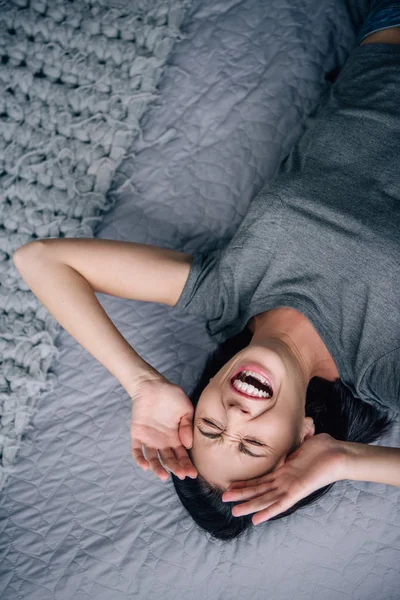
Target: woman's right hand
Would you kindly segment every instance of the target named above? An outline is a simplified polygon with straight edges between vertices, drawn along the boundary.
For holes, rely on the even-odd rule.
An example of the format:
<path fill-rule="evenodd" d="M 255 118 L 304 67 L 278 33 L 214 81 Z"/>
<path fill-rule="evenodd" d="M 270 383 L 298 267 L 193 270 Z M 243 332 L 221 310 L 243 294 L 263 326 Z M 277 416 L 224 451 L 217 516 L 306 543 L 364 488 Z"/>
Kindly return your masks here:
<path fill-rule="evenodd" d="M 168 473 L 161 464 L 157 454 L 159 453 L 165 466 L 177 476 L 183 479 L 187 476 L 197 478 L 197 471 L 193 465 L 186 449 L 191 447 L 193 442 L 193 422 L 194 408 L 191 402 L 182 389 L 169 381 L 158 372 L 150 373 L 149 378 L 144 378 L 135 384 L 134 391 L 130 393 L 132 404 L 131 432 L 132 454 L 138 465 L 145 470 L 150 467 L 157 476 L 164 481 L 168 479 Z M 146 453 L 146 459 L 143 455 L 142 443 Z"/>

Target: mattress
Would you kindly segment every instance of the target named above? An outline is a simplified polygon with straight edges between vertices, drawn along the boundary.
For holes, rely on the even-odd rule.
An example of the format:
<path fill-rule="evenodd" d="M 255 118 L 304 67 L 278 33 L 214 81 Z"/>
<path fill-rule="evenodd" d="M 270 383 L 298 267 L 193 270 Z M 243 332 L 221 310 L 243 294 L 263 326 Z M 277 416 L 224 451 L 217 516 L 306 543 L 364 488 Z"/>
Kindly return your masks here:
<path fill-rule="evenodd" d="M 56 341 L 61 354 L 51 369 L 59 381 L 51 393 L 40 398 L 32 425 L 0 498 L 0 596 L 2 600 L 175 600 L 180 599 L 261 600 L 398 600 L 400 596 L 400 488 L 369 482 L 341 481 L 316 502 L 283 519 L 253 527 L 248 537 L 223 544 L 200 531 L 177 499 L 171 478 L 165 483 L 137 466 L 130 455 L 130 399 L 117 380 L 64 330 Z M 188 36 L 173 50 L 160 85 L 160 98 L 142 118 L 143 137 L 135 141 L 115 175 L 109 192 L 117 201 L 98 227 L 96 237 L 154 244 L 193 253 L 221 247 L 232 237 L 256 194 L 271 179 L 301 133 L 308 117 L 315 111 L 352 50 L 368 6 L 366 1 L 322 0 L 195 0 L 181 29 Z M 108 315 L 138 354 L 188 394 L 216 343 L 208 337 L 203 323 L 195 317 L 172 315 L 171 307 L 96 294 Z M 400 420 L 398 414 L 391 430 L 376 443 L 400 447 Z"/>

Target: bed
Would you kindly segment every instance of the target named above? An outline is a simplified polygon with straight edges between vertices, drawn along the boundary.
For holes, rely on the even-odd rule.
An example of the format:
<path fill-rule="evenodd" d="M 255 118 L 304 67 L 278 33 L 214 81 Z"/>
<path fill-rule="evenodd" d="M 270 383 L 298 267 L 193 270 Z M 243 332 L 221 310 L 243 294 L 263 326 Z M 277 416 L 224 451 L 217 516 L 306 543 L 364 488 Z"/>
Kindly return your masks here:
<path fill-rule="evenodd" d="M 57 381 L 54 390 L 40 398 L 17 460 L 0 496 L 0 596 L 2 600 L 195 600 L 206 597 L 215 600 L 400 600 L 400 489 L 372 482 L 340 481 L 318 501 L 283 519 L 253 527 L 249 536 L 224 545 L 198 529 L 177 498 L 171 479 L 164 483 L 135 464 L 130 453 L 130 399 L 116 379 L 63 330 L 56 341 L 60 353 L 51 370 Z M 95 237 L 153 244 L 192 253 L 220 248 L 232 237 L 256 194 L 274 175 L 349 56 L 369 4 L 364 0 L 194 0 L 181 27 L 186 37 L 173 49 L 161 81 L 159 101 L 146 112 L 141 123 L 143 135 L 130 146 L 110 185 L 109 194 L 116 201 L 95 229 Z M 96 295 L 121 333 L 144 359 L 189 394 L 215 343 L 207 335 L 204 323 L 193 316 L 174 316 L 168 306 Z M 400 417 L 395 414 L 393 428 L 377 443 L 400 447 Z"/>

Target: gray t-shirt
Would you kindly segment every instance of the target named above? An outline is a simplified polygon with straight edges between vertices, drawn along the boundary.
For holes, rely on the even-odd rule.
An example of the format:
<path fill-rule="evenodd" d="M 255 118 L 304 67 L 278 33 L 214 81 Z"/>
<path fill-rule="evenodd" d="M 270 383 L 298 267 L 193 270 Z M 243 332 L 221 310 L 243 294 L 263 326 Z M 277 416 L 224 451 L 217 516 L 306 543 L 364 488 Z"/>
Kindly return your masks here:
<path fill-rule="evenodd" d="M 275 176 L 251 202 L 248 212 L 230 242 L 223 248 L 212 252 L 195 254 L 187 281 L 174 311 L 202 316 L 211 335 L 219 343 L 241 331 L 253 315 L 281 306 L 291 307 L 301 312 L 314 326 L 331 354 L 343 382 L 355 396 L 372 404 L 379 403 L 400 413 L 400 45 L 366 44 L 354 50 L 318 111 L 308 119 L 306 128 Z"/>

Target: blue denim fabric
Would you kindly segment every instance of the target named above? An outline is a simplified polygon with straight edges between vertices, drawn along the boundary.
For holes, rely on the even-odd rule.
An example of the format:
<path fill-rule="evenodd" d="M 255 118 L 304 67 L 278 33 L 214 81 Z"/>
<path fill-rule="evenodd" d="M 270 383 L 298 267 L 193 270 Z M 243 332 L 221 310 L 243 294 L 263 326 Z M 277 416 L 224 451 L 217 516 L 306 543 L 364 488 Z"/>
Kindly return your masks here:
<path fill-rule="evenodd" d="M 400 2 L 392 0 L 374 0 L 376 1 L 371 3 L 371 10 L 368 14 L 362 27 L 357 39 L 356 45 L 359 45 L 362 40 L 369 35 L 378 31 L 396 26 L 400 26 Z"/>

